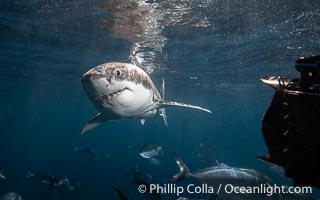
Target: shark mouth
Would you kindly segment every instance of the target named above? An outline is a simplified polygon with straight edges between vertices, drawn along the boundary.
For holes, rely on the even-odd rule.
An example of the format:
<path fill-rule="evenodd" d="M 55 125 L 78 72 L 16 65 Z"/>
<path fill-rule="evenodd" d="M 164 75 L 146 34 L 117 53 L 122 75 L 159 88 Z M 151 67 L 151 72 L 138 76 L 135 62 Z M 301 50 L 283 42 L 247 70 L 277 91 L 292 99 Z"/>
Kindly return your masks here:
<path fill-rule="evenodd" d="M 108 100 L 114 100 L 125 91 L 128 90 L 132 91 L 128 88 L 126 87 L 120 90 L 118 90 L 107 95 L 96 96 L 94 99 L 97 100 L 102 100 L 102 99 L 110 101 Z"/>

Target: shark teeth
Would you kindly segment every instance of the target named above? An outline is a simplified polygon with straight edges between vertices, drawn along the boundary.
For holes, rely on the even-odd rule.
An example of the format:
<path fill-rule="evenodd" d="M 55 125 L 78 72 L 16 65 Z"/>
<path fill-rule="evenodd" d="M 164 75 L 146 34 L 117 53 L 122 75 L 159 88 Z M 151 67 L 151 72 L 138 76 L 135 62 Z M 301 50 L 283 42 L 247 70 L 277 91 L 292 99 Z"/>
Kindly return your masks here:
<path fill-rule="evenodd" d="M 107 96 L 107 100 L 114 100 L 115 99 L 122 93 L 126 90 L 130 90 L 126 87 L 125 88 L 109 94 Z"/>

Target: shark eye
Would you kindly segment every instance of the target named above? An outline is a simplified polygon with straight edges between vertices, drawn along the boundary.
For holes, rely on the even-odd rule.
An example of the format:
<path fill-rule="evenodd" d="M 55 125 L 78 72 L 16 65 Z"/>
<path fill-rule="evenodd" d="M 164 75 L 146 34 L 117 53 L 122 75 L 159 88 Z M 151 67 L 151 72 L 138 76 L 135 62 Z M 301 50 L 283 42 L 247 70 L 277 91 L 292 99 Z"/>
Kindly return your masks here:
<path fill-rule="evenodd" d="M 118 77 L 122 77 L 122 73 L 121 70 L 115 70 L 114 74 Z"/>

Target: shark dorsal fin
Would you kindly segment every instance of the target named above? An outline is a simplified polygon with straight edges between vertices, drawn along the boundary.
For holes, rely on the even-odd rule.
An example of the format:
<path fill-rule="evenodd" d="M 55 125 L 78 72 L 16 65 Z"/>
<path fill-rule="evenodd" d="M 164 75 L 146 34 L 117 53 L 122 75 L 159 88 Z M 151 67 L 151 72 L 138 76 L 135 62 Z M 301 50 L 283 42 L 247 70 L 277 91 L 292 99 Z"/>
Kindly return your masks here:
<path fill-rule="evenodd" d="M 233 168 L 228 165 L 224 163 L 222 163 L 217 160 L 215 160 L 216 163 L 218 167 L 227 168 Z"/>
<path fill-rule="evenodd" d="M 218 165 L 219 167 L 228 168 L 232 168 L 230 166 L 224 163 L 219 163 Z"/>

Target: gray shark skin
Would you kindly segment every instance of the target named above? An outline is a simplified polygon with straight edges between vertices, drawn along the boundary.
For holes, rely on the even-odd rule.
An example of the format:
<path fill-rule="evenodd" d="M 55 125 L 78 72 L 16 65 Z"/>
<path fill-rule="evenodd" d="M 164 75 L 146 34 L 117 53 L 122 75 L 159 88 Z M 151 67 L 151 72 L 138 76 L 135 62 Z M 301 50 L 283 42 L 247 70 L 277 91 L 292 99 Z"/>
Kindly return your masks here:
<path fill-rule="evenodd" d="M 82 76 L 81 81 L 84 89 L 89 98 L 94 105 L 100 112 L 88 121 L 81 131 L 81 136 L 104 122 L 121 119 L 122 118 L 136 118 L 140 119 L 142 124 L 144 124 L 145 119 L 154 116 L 158 111 L 166 123 L 165 107 L 176 106 L 196 109 L 211 113 L 211 111 L 207 109 L 198 106 L 170 101 L 165 101 L 146 72 L 140 68 L 132 64 L 116 62 L 110 62 L 98 66 L 88 71 Z M 164 83 L 163 81 L 162 91 L 164 94 Z"/>
<path fill-rule="evenodd" d="M 43 183 L 47 184 L 48 186 L 46 190 L 42 193 L 46 193 L 48 192 L 54 188 L 60 187 L 65 185 L 69 185 L 69 179 L 66 177 L 65 177 L 62 179 L 60 179 L 49 173 L 35 173 L 28 171 L 28 173 L 26 177 L 25 176 L 25 180 L 34 179 L 36 179 Z"/>

